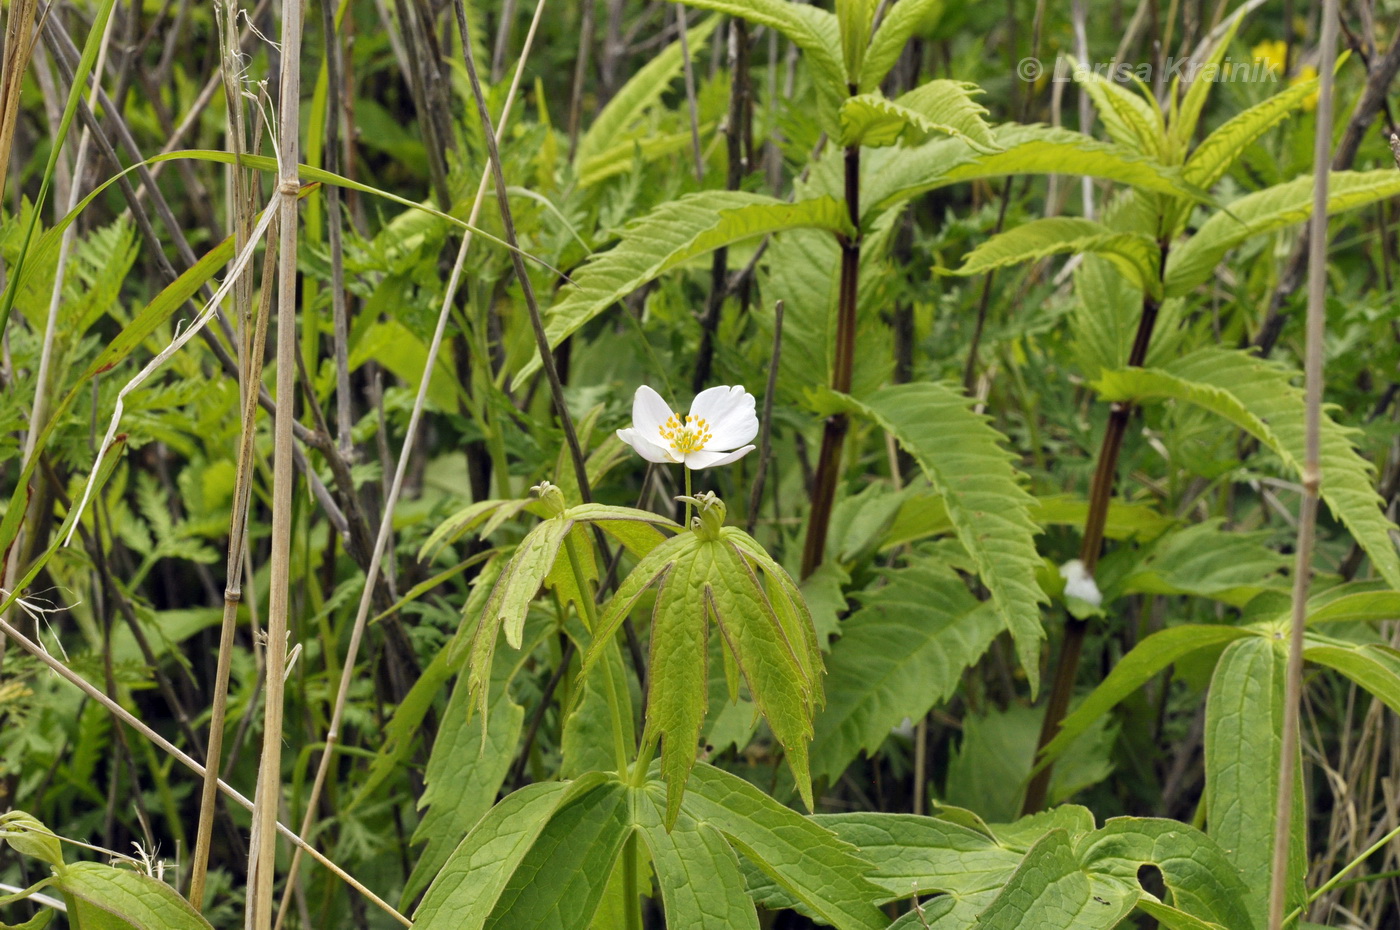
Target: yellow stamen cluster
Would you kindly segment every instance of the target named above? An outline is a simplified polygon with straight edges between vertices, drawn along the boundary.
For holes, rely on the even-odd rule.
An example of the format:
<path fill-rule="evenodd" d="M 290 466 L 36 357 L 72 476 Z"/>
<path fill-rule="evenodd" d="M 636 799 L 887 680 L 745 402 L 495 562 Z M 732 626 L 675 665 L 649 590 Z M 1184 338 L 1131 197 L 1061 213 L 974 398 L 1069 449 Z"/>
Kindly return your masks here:
<path fill-rule="evenodd" d="M 706 420 L 687 415 L 683 426 L 678 415 L 673 413 L 659 428 L 660 435 L 675 452 L 685 454 L 702 450 L 712 438 L 712 433 Z"/>

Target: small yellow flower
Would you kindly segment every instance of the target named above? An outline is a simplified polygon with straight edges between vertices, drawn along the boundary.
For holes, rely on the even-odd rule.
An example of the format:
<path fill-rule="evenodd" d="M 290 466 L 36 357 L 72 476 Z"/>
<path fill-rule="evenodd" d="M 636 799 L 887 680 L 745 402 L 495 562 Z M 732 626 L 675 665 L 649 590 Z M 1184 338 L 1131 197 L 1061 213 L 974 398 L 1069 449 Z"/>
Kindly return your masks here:
<path fill-rule="evenodd" d="M 1287 64 L 1286 60 L 1287 50 L 1287 44 L 1281 40 L 1266 40 L 1257 44 L 1251 51 L 1253 59 L 1266 65 L 1269 70 L 1280 76 L 1286 72 Z"/>
<path fill-rule="evenodd" d="M 1317 78 L 1319 73 L 1313 65 L 1303 65 L 1289 82 L 1291 87 Z M 1310 111 L 1315 109 L 1318 99 L 1318 92 L 1314 91 L 1302 101 L 1303 110 Z"/>

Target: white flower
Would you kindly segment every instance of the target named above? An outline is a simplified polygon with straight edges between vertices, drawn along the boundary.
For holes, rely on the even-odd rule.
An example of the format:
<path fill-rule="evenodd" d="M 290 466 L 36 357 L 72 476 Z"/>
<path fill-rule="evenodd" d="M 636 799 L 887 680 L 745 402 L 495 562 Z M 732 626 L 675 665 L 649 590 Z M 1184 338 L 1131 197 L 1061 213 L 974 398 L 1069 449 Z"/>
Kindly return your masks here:
<path fill-rule="evenodd" d="M 1093 578 L 1087 571 L 1083 562 L 1078 559 L 1071 559 L 1060 567 L 1060 574 L 1066 581 L 1064 592 L 1068 596 L 1074 597 L 1084 601 L 1097 608 L 1102 604 L 1102 596 Z"/>
<path fill-rule="evenodd" d="M 740 386 L 717 386 L 703 391 L 694 398 L 688 415 L 682 420 L 652 388 L 643 384 L 637 389 L 634 399 L 632 428 L 617 430 L 617 436 L 648 461 L 656 463 L 683 463 L 688 469 L 696 470 L 735 462 L 756 447 L 749 442 L 758 434 L 759 424 L 755 412 L 755 398 Z"/>

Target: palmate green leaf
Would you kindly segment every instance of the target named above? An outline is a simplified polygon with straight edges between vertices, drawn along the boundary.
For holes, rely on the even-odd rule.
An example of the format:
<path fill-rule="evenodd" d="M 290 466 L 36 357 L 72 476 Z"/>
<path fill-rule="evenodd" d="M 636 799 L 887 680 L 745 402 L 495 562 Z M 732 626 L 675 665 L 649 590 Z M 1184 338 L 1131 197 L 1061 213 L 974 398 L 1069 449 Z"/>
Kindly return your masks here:
<path fill-rule="evenodd" d="M 658 105 L 672 82 L 681 74 L 684 62 L 681 42 L 675 41 L 641 67 L 607 103 L 580 138 L 575 158 L 581 174 L 586 174 L 585 165 L 618 142 L 648 110 Z M 719 17 L 712 15 L 687 31 L 688 46 L 692 56 L 703 46 L 720 21 Z"/>
<path fill-rule="evenodd" d="M 1184 295 L 1211 278 L 1217 265 L 1230 250 L 1251 237 L 1292 226 L 1305 220 L 1312 214 L 1313 179 L 1308 176 L 1241 197 L 1210 217 L 1193 236 L 1170 254 L 1165 274 L 1166 296 Z M 1331 173 L 1328 184 L 1328 216 L 1391 198 L 1400 192 L 1400 173 L 1391 168 L 1372 171 L 1341 171 Z"/>
<path fill-rule="evenodd" d="M 904 718 L 920 719 L 937 703 L 947 698 L 957 687 L 964 669 L 978 661 L 1004 625 L 992 606 L 976 600 L 956 573 L 931 560 L 921 558 L 906 568 L 886 573 L 884 584 L 861 596 L 862 607 L 841 624 L 841 637 L 831 650 L 826 688 L 827 707 L 816 717 L 811 754 L 813 776 L 835 781 L 859 752 L 873 753 Z"/>
<path fill-rule="evenodd" d="M 877 91 L 848 98 L 841 106 L 842 146 L 862 145 L 871 147 L 892 145 L 908 132 L 917 136 L 942 135 L 958 138 L 978 152 L 996 152 L 998 148 L 984 117 L 988 111 L 974 100 L 972 95 L 982 91 L 976 85 L 965 82 L 939 79 L 931 81 L 890 101 Z"/>
<path fill-rule="evenodd" d="M 1207 702 L 1204 747 L 1206 775 L 1206 819 L 1209 835 L 1223 847 L 1248 891 L 1243 902 L 1255 927 L 1266 927 L 1278 798 L 1286 655 L 1280 639 L 1252 636 L 1227 646 L 1214 672 Z M 1299 777 L 1295 782 L 1285 910 L 1290 911 L 1304 901 L 1307 861 L 1304 837 L 1306 822 Z M 1301 767 L 1300 753 L 1291 764 Z"/>
<path fill-rule="evenodd" d="M 435 878 L 413 916 L 416 930 L 479 930 L 492 912 L 512 875 L 556 812 L 563 806 L 606 785 L 608 779 L 600 773 L 592 773 L 575 781 L 532 784 L 513 793 L 491 808 L 458 846 Z"/>
<path fill-rule="evenodd" d="M 1185 625 L 1165 629 L 1146 638 L 1115 664 L 1109 674 L 1078 708 L 1064 719 L 1056 736 L 1042 751 L 1041 764 L 1058 758 L 1089 726 L 1166 667 L 1197 650 L 1214 647 L 1254 634 L 1246 628 L 1223 625 Z"/>
<path fill-rule="evenodd" d="M 1073 174 L 1110 180 L 1153 192 L 1200 201 L 1210 200 L 1204 191 L 1183 182 L 1178 168 L 1166 166 L 1151 158 L 1077 132 L 1040 125 L 1007 124 L 992 130 L 999 153 L 979 154 L 957 139 L 935 140 L 916 147 L 889 148 L 865 153 L 862 162 L 862 202 L 865 215 L 876 215 L 921 194 L 956 183 L 1019 174 Z"/>
<path fill-rule="evenodd" d="M 866 50 L 859 75 L 858 88 L 861 94 L 874 92 L 897 61 L 911 37 L 932 20 L 937 18 L 943 7 L 943 0 L 900 0 L 889 5 Z"/>
<path fill-rule="evenodd" d="M 1057 829 L 1050 832 L 1033 846 L 1005 886 L 976 922 L 977 930 L 1020 930 L 1031 927 L 1053 927 L 1057 930 L 1106 930 L 1115 926 L 1131 912 L 1142 893 L 1135 880 L 1122 880 L 1107 875 L 1087 873 L 1081 866 L 1068 832 Z"/>
<path fill-rule="evenodd" d="M 86 912 L 95 920 L 81 922 L 81 926 L 101 925 L 139 930 L 212 930 L 211 924 L 170 886 L 141 872 L 94 862 L 75 862 L 58 869 L 56 884 L 68 899 L 70 914 Z"/>
<path fill-rule="evenodd" d="M 1305 643 L 1304 659 L 1336 670 L 1380 700 L 1393 711 L 1400 713 L 1400 652 L 1384 644 L 1344 644 L 1318 641 L 1314 636 Z"/>
<path fill-rule="evenodd" d="M 577 795 L 556 809 L 512 873 L 484 926 L 490 930 L 588 930 L 617 859 L 628 836 L 633 832 L 630 790 L 613 778 Z"/>
<path fill-rule="evenodd" d="M 839 930 L 882 930 L 889 922 L 871 902 L 881 899 L 886 892 L 863 876 L 872 868 L 852 847 L 809 818 L 783 806 L 747 781 L 703 763 L 692 770 L 682 812 L 722 833 L 730 843 L 806 910 Z"/>
<path fill-rule="evenodd" d="M 1102 829 L 1079 839 L 1076 845 L 1076 856 L 1086 871 L 1112 876 L 1126 883 L 1136 883 L 1142 865 L 1152 865 L 1158 869 L 1175 908 L 1199 920 L 1236 930 L 1249 930 L 1252 924 L 1243 903 L 1249 891 L 1222 848 L 1208 836 L 1186 824 L 1168 819 L 1120 817 L 1109 820 Z"/>
<path fill-rule="evenodd" d="M 626 227 L 618 244 L 606 252 L 598 253 L 572 276 L 574 283 L 561 290 L 560 299 L 546 314 L 546 332 L 553 348 L 592 319 L 646 283 L 689 260 L 735 242 L 790 229 L 815 228 L 838 234 L 853 233 L 845 207 L 829 197 L 787 203 L 765 195 L 741 192 L 709 191 L 688 195 L 663 204 Z M 537 353 L 513 378 L 516 386 L 532 375 L 540 364 Z"/>
<path fill-rule="evenodd" d="M 1033 538 L 1038 529 L 1028 515 L 1032 499 L 1018 484 L 1011 457 L 1001 444 L 1002 436 L 970 408 L 970 400 L 960 391 L 935 382 L 889 387 L 852 404 L 893 435 L 919 464 L 944 501 L 960 542 L 970 555 L 1005 627 L 1011 632 L 1033 695 L 1038 688 L 1040 643 L 1044 638 L 1039 605 L 1047 600 L 1035 577 L 1040 561 Z"/>
<path fill-rule="evenodd" d="M 1090 97 L 1110 137 L 1118 144 L 1156 158 L 1162 158 L 1166 129 L 1160 109 L 1142 96 L 1101 74 L 1083 66 L 1071 56 L 1069 59 L 1074 80 Z"/>
<path fill-rule="evenodd" d="M 1291 473 L 1301 474 L 1305 451 L 1303 392 L 1291 382 L 1291 374 L 1280 365 L 1236 351 L 1207 347 L 1156 368 L 1104 372 L 1096 385 L 1104 400 L 1132 400 L 1170 398 L 1195 404 L 1220 415 L 1257 438 L 1282 460 Z M 1372 466 L 1359 455 L 1350 441 L 1351 432 L 1324 414 L 1322 421 L 1321 469 L 1323 477 L 1321 496 L 1336 517 L 1342 522 L 1370 558 L 1376 570 L 1392 588 L 1400 589 L 1400 556 L 1389 535 L 1393 526 L 1386 518 L 1371 479 Z"/>
<path fill-rule="evenodd" d="M 753 902 L 746 891 L 736 853 L 716 828 L 683 812 L 668 831 L 664 824 L 665 795 L 654 784 L 634 793 L 634 813 L 641 836 L 650 853 L 660 889 L 668 927 L 698 930 L 759 930 Z"/>
<path fill-rule="evenodd" d="M 493 804 L 515 756 L 525 710 L 505 696 L 506 675 L 498 674 L 494 682 L 485 743 L 467 710 L 471 699 L 469 681 L 460 677 L 443 714 L 424 775 L 426 786 L 416 805 L 424 813 L 412 835 L 413 845 L 425 844 L 406 883 L 400 902 L 406 904 L 416 899 L 448 859 L 454 848 Z"/>
<path fill-rule="evenodd" d="M 965 257 L 963 265 L 951 274 L 968 276 L 1057 254 L 1092 253 L 1099 255 L 1112 264 L 1136 287 L 1155 295 L 1160 293 L 1158 274 L 1160 248 L 1150 236 L 1133 232 L 1118 232 L 1092 220 L 1069 217 L 1055 217 L 1030 221 L 994 236 L 976 247 Z"/>
<path fill-rule="evenodd" d="M 842 40 L 836 16 L 818 7 L 784 0 L 684 0 L 686 5 L 739 17 L 755 24 L 771 28 L 782 34 L 804 52 L 804 57 L 830 93 L 845 95 L 849 81 L 843 61 Z"/>

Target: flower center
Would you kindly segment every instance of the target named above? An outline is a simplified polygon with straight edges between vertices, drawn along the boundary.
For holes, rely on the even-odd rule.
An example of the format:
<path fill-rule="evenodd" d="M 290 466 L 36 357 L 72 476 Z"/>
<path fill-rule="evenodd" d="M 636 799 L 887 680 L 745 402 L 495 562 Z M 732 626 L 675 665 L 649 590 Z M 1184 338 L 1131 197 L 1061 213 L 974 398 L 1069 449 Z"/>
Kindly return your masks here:
<path fill-rule="evenodd" d="M 712 432 L 706 420 L 687 415 L 683 425 L 679 416 L 673 413 L 667 421 L 659 427 L 659 433 L 672 450 L 682 455 L 702 450 L 712 438 Z"/>

